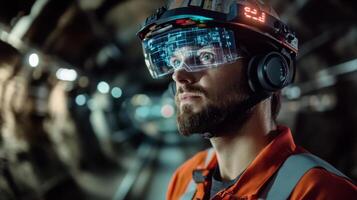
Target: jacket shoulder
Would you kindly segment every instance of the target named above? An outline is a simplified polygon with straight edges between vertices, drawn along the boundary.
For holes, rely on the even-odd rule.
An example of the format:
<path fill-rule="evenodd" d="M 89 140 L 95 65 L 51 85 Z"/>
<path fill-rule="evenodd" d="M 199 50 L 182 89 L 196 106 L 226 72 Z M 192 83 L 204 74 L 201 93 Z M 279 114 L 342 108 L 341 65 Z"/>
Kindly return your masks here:
<path fill-rule="evenodd" d="M 290 198 L 291 200 L 311 199 L 321 200 L 336 199 L 357 199 L 357 188 L 355 184 L 348 180 L 342 177 L 336 175 L 322 168 L 313 168 L 306 173 L 300 180 L 291 194 Z"/>
<path fill-rule="evenodd" d="M 166 196 L 166 199 L 170 200 L 171 199 L 179 199 L 179 198 L 185 191 L 189 183 L 192 179 L 192 174 L 193 170 L 202 165 L 205 163 L 206 155 L 207 157 L 208 150 L 204 150 L 197 153 L 192 157 L 190 159 L 186 161 L 179 167 L 177 169 L 174 173 L 170 181 L 168 189 Z"/>

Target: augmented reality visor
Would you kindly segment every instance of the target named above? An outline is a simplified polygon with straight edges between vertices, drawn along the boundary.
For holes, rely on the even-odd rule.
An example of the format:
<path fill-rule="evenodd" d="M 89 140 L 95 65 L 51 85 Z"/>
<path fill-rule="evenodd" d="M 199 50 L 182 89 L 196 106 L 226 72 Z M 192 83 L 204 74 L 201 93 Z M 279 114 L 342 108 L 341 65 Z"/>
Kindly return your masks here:
<path fill-rule="evenodd" d="M 193 72 L 219 66 L 220 65 L 233 62 L 240 58 L 240 56 L 237 50 L 233 31 L 222 27 L 205 28 L 195 27 L 188 28 L 178 28 L 147 38 L 143 40 L 143 50 L 146 64 L 153 78 L 159 78 L 178 70 L 183 69 L 189 72 Z"/>

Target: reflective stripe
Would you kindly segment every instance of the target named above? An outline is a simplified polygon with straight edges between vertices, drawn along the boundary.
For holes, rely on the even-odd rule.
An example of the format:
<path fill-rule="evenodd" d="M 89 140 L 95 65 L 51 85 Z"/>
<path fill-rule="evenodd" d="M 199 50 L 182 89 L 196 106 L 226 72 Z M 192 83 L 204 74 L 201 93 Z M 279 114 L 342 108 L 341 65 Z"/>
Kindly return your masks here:
<path fill-rule="evenodd" d="M 346 176 L 327 162 L 309 153 L 301 153 L 303 154 L 298 154 L 290 156 L 283 164 L 278 171 L 275 176 L 270 182 L 260 198 L 268 200 L 284 200 L 288 199 L 291 193 L 303 175 L 311 169 L 317 167 L 321 167 L 334 174 L 348 179 L 348 177 Z"/>
<path fill-rule="evenodd" d="M 192 178 L 191 180 L 186 190 L 186 191 L 181 198 L 181 200 L 192 200 L 195 194 L 196 190 L 196 184 Z"/>
<path fill-rule="evenodd" d="M 186 191 L 180 199 L 183 200 L 192 200 L 195 194 L 196 190 L 196 184 L 192 178 L 188 185 L 186 189 Z M 214 155 L 214 150 L 213 148 L 209 148 L 205 160 L 204 167 L 207 168 Z"/>
<path fill-rule="evenodd" d="M 212 159 L 214 155 L 214 151 L 215 152 L 213 148 L 209 148 L 211 149 L 208 149 L 208 151 L 207 155 L 205 159 L 205 168 L 207 168 L 209 163 Z"/>

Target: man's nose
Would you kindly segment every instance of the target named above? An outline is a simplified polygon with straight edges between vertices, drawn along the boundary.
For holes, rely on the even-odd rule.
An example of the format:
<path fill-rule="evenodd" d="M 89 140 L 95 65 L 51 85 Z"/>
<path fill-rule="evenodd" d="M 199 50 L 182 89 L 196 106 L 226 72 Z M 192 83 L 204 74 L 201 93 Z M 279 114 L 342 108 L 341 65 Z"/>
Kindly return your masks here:
<path fill-rule="evenodd" d="M 175 70 L 173 74 L 172 73 L 172 78 L 176 83 L 183 84 L 194 84 L 192 83 L 196 82 L 197 77 L 195 76 L 195 72 L 189 72 L 184 69 L 184 68 L 180 68 L 182 69 Z"/>

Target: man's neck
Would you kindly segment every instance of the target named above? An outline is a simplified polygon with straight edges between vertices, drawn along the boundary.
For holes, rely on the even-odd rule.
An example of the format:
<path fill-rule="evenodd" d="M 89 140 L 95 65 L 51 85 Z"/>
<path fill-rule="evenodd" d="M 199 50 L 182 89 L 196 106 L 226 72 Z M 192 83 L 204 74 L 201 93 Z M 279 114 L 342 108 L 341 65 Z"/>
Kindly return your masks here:
<path fill-rule="evenodd" d="M 271 122 L 270 116 L 270 112 L 265 112 L 268 107 L 258 104 L 253 115 L 236 133 L 232 134 L 223 134 L 227 136 L 221 137 L 210 138 L 212 145 L 216 152 L 219 167 L 222 180 L 232 180 L 242 173 L 255 158 L 260 151 L 270 142 L 268 135 L 272 130 L 276 130 L 276 125 Z"/>

